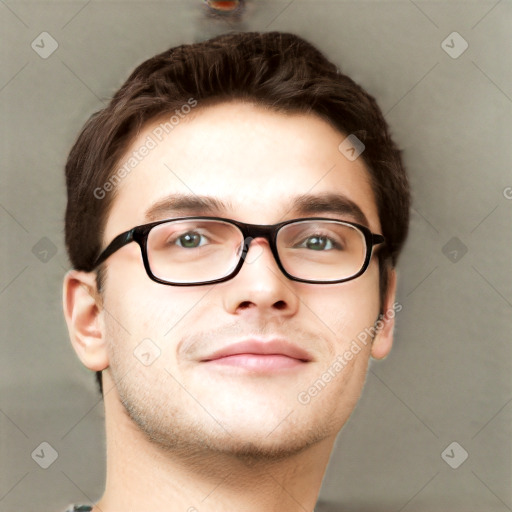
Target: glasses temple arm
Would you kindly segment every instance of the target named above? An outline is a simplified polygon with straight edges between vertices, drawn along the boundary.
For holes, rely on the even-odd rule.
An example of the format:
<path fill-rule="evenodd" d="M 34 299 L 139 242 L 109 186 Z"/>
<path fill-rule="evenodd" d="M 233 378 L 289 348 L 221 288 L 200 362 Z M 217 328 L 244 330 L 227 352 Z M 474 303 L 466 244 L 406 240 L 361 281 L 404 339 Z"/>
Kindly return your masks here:
<path fill-rule="evenodd" d="M 134 231 L 133 229 L 115 237 L 112 241 L 98 257 L 93 265 L 93 269 L 101 264 L 109 257 L 115 252 L 125 245 L 126 245 L 134 240 Z"/>

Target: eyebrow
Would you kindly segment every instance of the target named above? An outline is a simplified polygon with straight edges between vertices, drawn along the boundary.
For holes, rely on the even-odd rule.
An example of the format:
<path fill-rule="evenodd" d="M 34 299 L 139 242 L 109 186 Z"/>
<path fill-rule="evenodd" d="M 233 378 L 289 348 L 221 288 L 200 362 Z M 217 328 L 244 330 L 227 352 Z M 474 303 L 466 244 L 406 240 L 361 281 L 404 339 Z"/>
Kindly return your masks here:
<path fill-rule="evenodd" d="M 232 204 L 210 196 L 181 194 L 171 194 L 156 202 L 146 210 L 145 215 L 149 222 L 160 220 L 166 216 L 209 215 L 215 215 L 219 216 L 232 208 Z M 305 194 L 293 198 L 286 213 L 301 216 L 306 216 L 324 214 L 333 214 L 343 218 L 350 217 L 355 221 L 365 226 L 369 225 L 367 218 L 359 206 L 354 202 L 342 194 L 330 193 L 323 194 Z"/>
<path fill-rule="evenodd" d="M 203 215 L 204 214 L 218 214 L 229 209 L 230 204 L 210 196 L 179 194 L 172 194 L 158 201 L 146 210 L 145 217 L 150 221 L 154 221 L 162 219 L 166 215 L 173 215 L 182 216 L 193 214 Z"/>
<path fill-rule="evenodd" d="M 307 194 L 296 197 L 293 201 L 291 210 L 300 215 L 313 215 L 330 213 L 341 217 L 345 217 L 349 216 L 357 222 L 367 227 L 369 226 L 368 219 L 359 206 L 353 201 L 341 194 L 331 193 L 317 195 L 313 194 Z"/>

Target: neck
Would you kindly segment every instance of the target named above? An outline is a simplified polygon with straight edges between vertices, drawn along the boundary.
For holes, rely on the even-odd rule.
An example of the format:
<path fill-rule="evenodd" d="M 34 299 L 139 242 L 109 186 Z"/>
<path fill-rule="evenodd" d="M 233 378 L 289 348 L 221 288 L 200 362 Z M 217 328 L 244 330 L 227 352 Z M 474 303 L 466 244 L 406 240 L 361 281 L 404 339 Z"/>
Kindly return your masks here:
<path fill-rule="evenodd" d="M 297 454 L 277 460 L 245 460 L 230 454 L 199 450 L 192 455 L 165 450 L 146 438 L 126 413 L 114 388 L 105 395 L 107 450 L 107 475 L 105 492 L 93 512 L 143 511 L 162 512 L 230 512 L 237 510 L 248 512 L 313 512 L 322 481 L 335 438 L 327 438 Z"/>

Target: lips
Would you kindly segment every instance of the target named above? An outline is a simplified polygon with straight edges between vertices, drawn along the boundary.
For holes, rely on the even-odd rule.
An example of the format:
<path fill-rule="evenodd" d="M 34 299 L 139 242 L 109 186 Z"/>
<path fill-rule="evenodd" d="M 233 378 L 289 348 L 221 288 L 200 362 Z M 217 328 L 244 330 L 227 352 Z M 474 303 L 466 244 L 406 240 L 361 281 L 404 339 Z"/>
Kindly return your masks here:
<path fill-rule="evenodd" d="M 286 358 L 299 362 L 307 362 L 312 360 L 311 356 L 303 349 L 284 340 L 271 340 L 267 341 L 255 340 L 248 340 L 229 345 L 213 353 L 202 360 L 203 362 L 216 361 L 221 362 L 222 359 L 229 359 L 234 362 L 236 361 L 246 361 L 263 362 L 268 359 L 268 363 L 272 359 L 276 361 L 286 362 Z M 247 356 L 244 360 L 241 356 Z"/>

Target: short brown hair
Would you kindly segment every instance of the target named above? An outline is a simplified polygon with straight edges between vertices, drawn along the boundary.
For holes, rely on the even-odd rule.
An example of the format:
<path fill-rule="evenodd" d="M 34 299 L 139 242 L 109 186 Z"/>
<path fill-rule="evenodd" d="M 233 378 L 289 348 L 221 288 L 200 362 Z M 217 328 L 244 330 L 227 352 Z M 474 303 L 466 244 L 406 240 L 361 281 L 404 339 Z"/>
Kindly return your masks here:
<path fill-rule="evenodd" d="M 69 155 L 65 168 L 68 199 L 65 221 L 65 241 L 72 266 L 77 270 L 93 271 L 94 262 L 100 251 L 106 219 L 117 189 L 99 198 L 94 192 L 110 180 L 116 171 L 116 166 L 135 137 L 148 122 L 178 110 L 193 97 L 199 108 L 204 104 L 239 99 L 253 102 L 278 112 L 313 113 L 322 117 L 342 133 L 355 135 L 365 146 L 362 156 L 370 174 L 386 246 L 379 253 L 382 297 L 386 289 L 389 268 L 394 267 L 408 232 L 410 197 L 408 181 L 399 150 L 390 136 L 389 128 L 374 98 L 343 73 L 315 47 L 297 35 L 277 32 L 247 32 L 226 34 L 202 42 L 174 47 L 145 61 L 136 68 L 105 108 L 92 115 L 85 125 Z"/>

